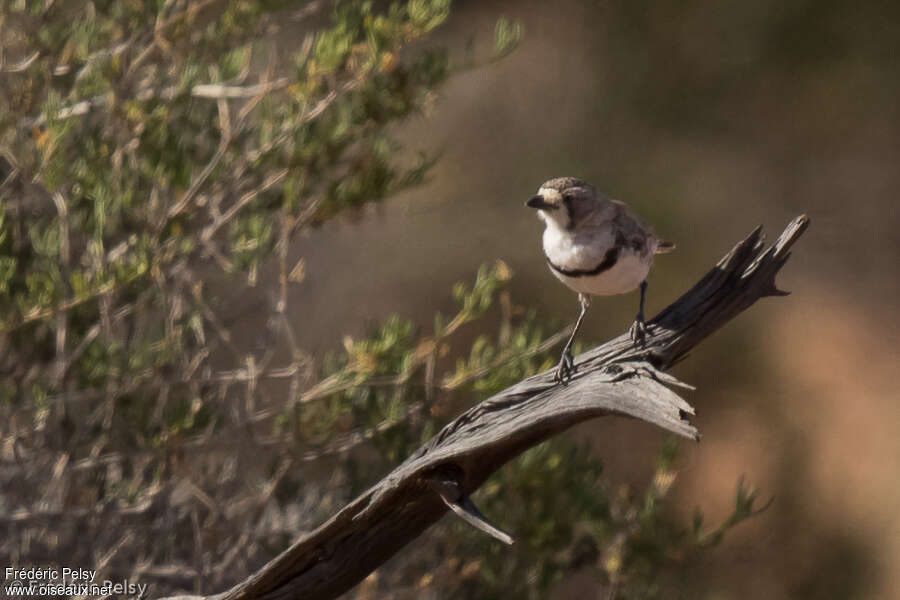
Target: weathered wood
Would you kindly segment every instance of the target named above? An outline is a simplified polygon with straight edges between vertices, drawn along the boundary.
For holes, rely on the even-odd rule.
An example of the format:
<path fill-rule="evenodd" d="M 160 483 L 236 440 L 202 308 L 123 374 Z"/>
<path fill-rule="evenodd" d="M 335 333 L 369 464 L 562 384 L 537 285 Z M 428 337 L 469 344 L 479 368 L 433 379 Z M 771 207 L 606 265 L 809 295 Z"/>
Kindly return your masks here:
<path fill-rule="evenodd" d="M 208 597 L 218 600 L 283 599 L 293 598 L 314 599 L 334 598 L 352 587 L 448 512 L 446 502 L 462 502 L 498 468 L 527 449 L 580 422 L 599 416 L 614 414 L 641 419 L 688 438 L 700 439 L 696 429 L 688 420 L 694 409 L 667 386 L 680 383 L 663 371 L 682 359 L 691 348 L 762 297 L 784 295 L 775 285 L 775 276 L 790 255 L 789 249 L 809 225 L 806 215 L 794 218 L 772 247 L 764 249 L 760 227 L 739 243 L 690 290 L 648 322 L 648 334 L 644 345 L 635 348 L 627 333 L 576 357 L 577 371 L 567 385 L 554 384 L 552 370 L 528 378 L 482 402 L 460 415 L 394 470 L 317 529 L 304 536 L 266 566 L 227 592 Z"/>

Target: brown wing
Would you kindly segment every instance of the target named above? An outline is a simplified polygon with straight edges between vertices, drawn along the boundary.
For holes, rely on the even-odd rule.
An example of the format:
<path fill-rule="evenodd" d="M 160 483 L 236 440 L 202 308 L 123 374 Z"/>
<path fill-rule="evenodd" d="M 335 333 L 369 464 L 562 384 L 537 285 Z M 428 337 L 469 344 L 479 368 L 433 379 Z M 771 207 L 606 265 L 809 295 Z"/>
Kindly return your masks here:
<path fill-rule="evenodd" d="M 619 201 L 613 200 L 612 203 L 615 208 L 615 212 L 612 222 L 615 234 L 616 245 L 621 247 L 628 248 L 640 254 L 645 254 L 651 250 L 651 242 L 654 238 L 652 229 L 634 214 L 627 205 Z"/>
<path fill-rule="evenodd" d="M 612 203 L 616 210 L 613 220 L 617 245 L 631 248 L 636 252 L 643 254 L 651 251 L 655 254 L 661 254 L 671 252 L 676 248 L 674 243 L 662 240 L 655 235 L 653 228 L 637 217 L 625 203 L 613 199 Z"/>

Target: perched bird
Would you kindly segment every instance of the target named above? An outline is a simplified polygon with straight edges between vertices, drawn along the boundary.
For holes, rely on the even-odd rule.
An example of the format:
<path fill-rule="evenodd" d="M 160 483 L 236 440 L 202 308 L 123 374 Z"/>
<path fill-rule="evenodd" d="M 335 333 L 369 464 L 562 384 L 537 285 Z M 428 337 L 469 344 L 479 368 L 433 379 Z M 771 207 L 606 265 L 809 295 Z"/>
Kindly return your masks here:
<path fill-rule="evenodd" d="M 562 382 L 569 378 L 574 370 L 571 346 L 590 304 L 590 296 L 623 294 L 639 288 L 641 293 L 638 313 L 630 331 L 634 343 L 642 343 L 645 335 L 644 306 L 647 287 L 646 279 L 655 255 L 672 251 L 676 245 L 656 237 L 652 229 L 632 213 L 626 204 L 607 197 L 583 180 L 572 177 L 562 177 L 549 180 L 541 185 L 536 195 L 526 202 L 526 206 L 537 210 L 546 227 L 543 234 L 543 250 L 551 272 L 571 289 L 579 294 L 580 312 L 574 328 L 564 348 L 556 373 L 556 380 Z"/>

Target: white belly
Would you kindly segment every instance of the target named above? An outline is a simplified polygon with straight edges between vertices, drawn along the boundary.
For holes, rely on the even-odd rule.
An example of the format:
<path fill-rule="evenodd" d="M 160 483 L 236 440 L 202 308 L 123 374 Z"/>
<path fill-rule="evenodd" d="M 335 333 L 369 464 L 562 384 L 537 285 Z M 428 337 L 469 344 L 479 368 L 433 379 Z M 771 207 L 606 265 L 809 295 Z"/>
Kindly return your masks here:
<path fill-rule="evenodd" d="M 599 274 L 579 277 L 570 277 L 562 274 L 551 268 L 551 272 L 571 289 L 577 292 L 593 295 L 613 295 L 627 293 L 637 288 L 647 278 L 652 262 L 652 254 L 641 255 L 624 249 L 620 254 L 616 263 L 609 269 Z"/>

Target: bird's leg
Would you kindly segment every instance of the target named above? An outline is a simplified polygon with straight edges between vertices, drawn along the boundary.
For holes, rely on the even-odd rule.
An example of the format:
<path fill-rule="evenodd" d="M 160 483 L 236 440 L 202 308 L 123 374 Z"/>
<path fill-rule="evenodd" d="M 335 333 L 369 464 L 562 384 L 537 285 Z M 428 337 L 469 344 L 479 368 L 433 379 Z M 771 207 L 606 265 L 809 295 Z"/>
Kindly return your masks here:
<path fill-rule="evenodd" d="M 648 285 L 645 279 L 640 285 L 640 293 L 639 310 L 629 332 L 632 340 L 636 344 L 643 344 L 647 331 L 644 315 L 645 299 Z"/>
<path fill-rule="evenodd" d="M 581 325 L 587 310 L 590 305 L 590 297 L 586 294 L 579 293 L 580 312 L 572 332 L 563 350 L 554 379 L 558 382 L 564 383 L 571 375 L 575 370 L 574 359 L 571 352 L 571 348 L 575 337 Z"/>

